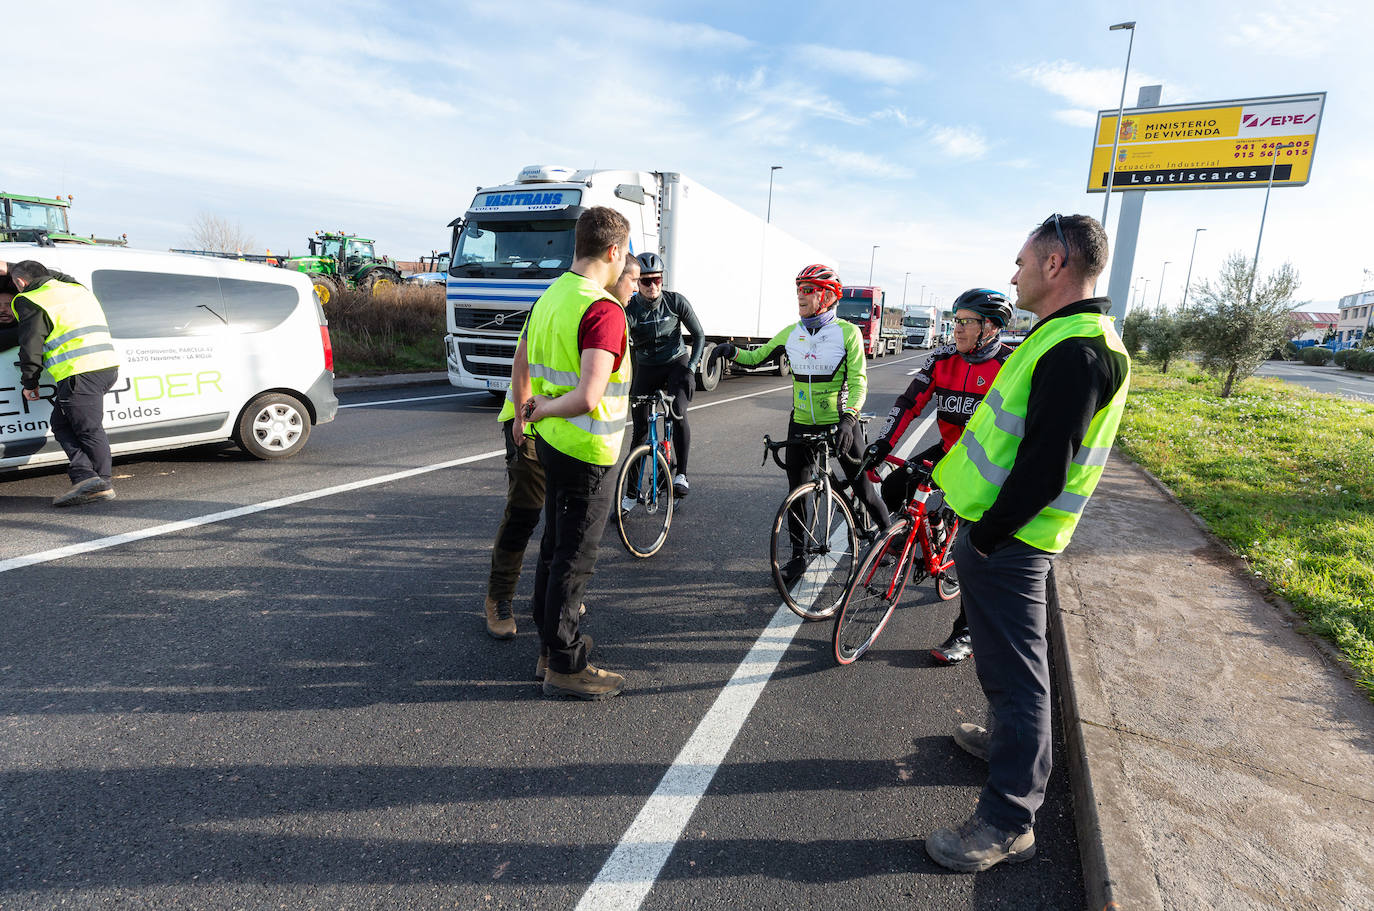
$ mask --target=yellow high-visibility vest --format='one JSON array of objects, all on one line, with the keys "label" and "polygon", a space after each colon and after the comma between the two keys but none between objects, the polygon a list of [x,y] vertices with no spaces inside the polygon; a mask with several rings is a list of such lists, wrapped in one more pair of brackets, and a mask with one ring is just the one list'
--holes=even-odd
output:
[{"label": "yellow high-visibility vest", "polygon": [[83,286],[50,279],[41,285],[16,295],[10,306],[13,311],[15,301],[22,297],[44,311],[54,328],[44,341],[43,366],[55,382],[73,375],[119,366],[119,358],[113,345],[104,313],[94,294]]}]

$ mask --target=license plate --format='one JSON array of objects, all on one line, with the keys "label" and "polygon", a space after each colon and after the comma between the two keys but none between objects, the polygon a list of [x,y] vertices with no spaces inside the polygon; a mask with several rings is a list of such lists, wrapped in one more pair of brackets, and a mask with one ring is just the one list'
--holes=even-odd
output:
[{"label": "license plate", "polygon": [[499,379],[488,379],[486,382],[486,388],[490,390],[496,390],[503,391],[509,389],[511,381]]}]

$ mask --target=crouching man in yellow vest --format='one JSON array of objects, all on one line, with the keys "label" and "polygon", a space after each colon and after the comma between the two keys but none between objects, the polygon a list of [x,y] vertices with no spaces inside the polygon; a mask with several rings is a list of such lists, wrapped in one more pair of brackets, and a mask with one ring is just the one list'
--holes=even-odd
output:
[{"label": "crouching man in yellow vest", "polygon": [[630,370],[627,323],[621,303],[612,294],[625,266],[630,227],[626,217],[607,207],[592,207],[579,216],[574,232],[574,259],[570,271],[556,279],[534,305],[512,366],[512,398],[519,403],[511,433],[518,446],[526,433],[534,436],[537,455],[545,473],[544,526],[532,600],[533,619],[542,640],[535,672],[545,694],[597,700],[620,694],[625,678],[589,664],[592,639],[579,631],[579,611],[587,581],[594,570],[600,539],[610,512],[614,481],[612,469],[619,456],[628,409]]},{"label": "crouching man in yellow vest", "polygon": [[1039,317],[1034,329],[1007,359],[957,442],[935,468],[934,478],[963,522],[954,550],[980,683],[989,703],[988,727],[964,723],[953,734],[957,745],[988,762],[989,776],[973,816],[958,829],[939,829],[926,839],[927,852],[941,865],[964,872],[981,871],[1001,862],[1027,860],[1035,854],[1034,818],[1043,800],[1051,766],[1051,713],[1046,629],[1053,557],[1068,545],[1084,508],[1100,478],[1118,428],[1129,386],[1130,360],[1107,314],[1111,301],[1091,294],[1109,254],[1103,227],[1091,216],[1053,216],[1032,231],[1016,258],[1017,305]]},{"label": "crouching man in yellow vest", "polygon": [[117,379],[119,359],[113,345],[103,310],[93,293],[78,283],[58,279],[42,264],[28,259],[8,266],[9,281],[15,292],[10,305],[18,324],[21,383],[25,400],[38,401],[40,376],[45,370],[56,385],[50,421],[51,431],[69,459],[70,489],[53,499],[53,506],[72,506],[115,497],[111,482],[112,460],[109,440],[103,426],[104,397]]}]

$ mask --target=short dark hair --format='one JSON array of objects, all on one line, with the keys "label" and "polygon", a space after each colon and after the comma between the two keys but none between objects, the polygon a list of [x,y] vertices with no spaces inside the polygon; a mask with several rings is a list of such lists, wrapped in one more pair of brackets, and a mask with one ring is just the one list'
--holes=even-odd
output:
[{"label": "short dark hair", "polygon": [[642,273],[642,265],[637,256],[629,255],[626,258],[622,273],[633,270],[636,273]]},{"label": "short dark hair", "polygon": [[613,245],[625,246],[628,240],[630,228],[629,222],[623,215],[611,208],[602,206],[595,206],[583,212],[579,217],[575,226],[575,243],[574,256],[579,259],[598,256]]},{"label": "short dark hair", "polygon": [[27,289],[33,287],[36,282],[42,279],[50,278],[51,274],[47,267],[37,261],[26,260],[9,265],[9,274],[12,280],[16,278],[23,280]]},{"label": "short dark hair", "polygon": [[[1055,219],[1053,215],[1031,232],[1032,243],[1041,260],[1055,252],[1063,253],[1067,246],[1066,265],[1086,278],[1096,279],[1104,269],[1108,258],[1108,239],[1102,225],[1092,216],[1076,214],[1058,217],[1060,231],[1056,230]],[[1058,232],[1062,231],[1064,240],[1061,248]]]}]

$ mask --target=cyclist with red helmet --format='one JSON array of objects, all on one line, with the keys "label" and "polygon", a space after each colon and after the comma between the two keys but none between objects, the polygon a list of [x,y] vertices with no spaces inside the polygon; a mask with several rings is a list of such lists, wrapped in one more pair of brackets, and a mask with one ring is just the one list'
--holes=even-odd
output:
[{"label": "cyclist with red helmet", "polygon": [[[787,355],[793,376],[793,403],[788,432],[789,437],[836,428],[835,451],[840,455],[838,461],[873,521],[873,530],[885,528],[890,516],[872,482],[859,470],[865,442],[858,415],[867,393],[866,365],[862,335],[855,324],[837,318],[835,307],[843,286],[833,269],[820,263],[805,267],[795,278],[800,321],[782,329],[771,340],[753,349],[740,349],[728,342],[717,345],[710,357],[725,357],[743,366],[752,366]],[[788,516],[794,556],[782,569],[784,580],[790,583],[805,571],[800,516]],[[788,446],[786,460],[789,485],[794,488],[806,479],[811,470],[809,449]]]},{"label": "cyclist with red helmet", "polygon": [[[963,293],[954,301],[955,343],[936,349],[894,404],[876,442],[867,451],[872,463],[889,454],[914,419],[934,400],[940,441],[913,457],[918,463],[923,460],[936,464],[957,441],[969,419],[1013,349],[999,340],[1000,330],[1010,323],[1013,310],[1009,300],[998,291],[974,288]],[[943,664],[954,664],[973,654],[970,634],[962,607],[949,638],[930,653]],[[914,480],[908,483],[906,474],[893,472],[883,481],[882,496],[889,509],[896,509],[911,497]],[[944,523],[940,508],[944,499],[934,497],[926,504],[937,546],[943,545]]]}]

